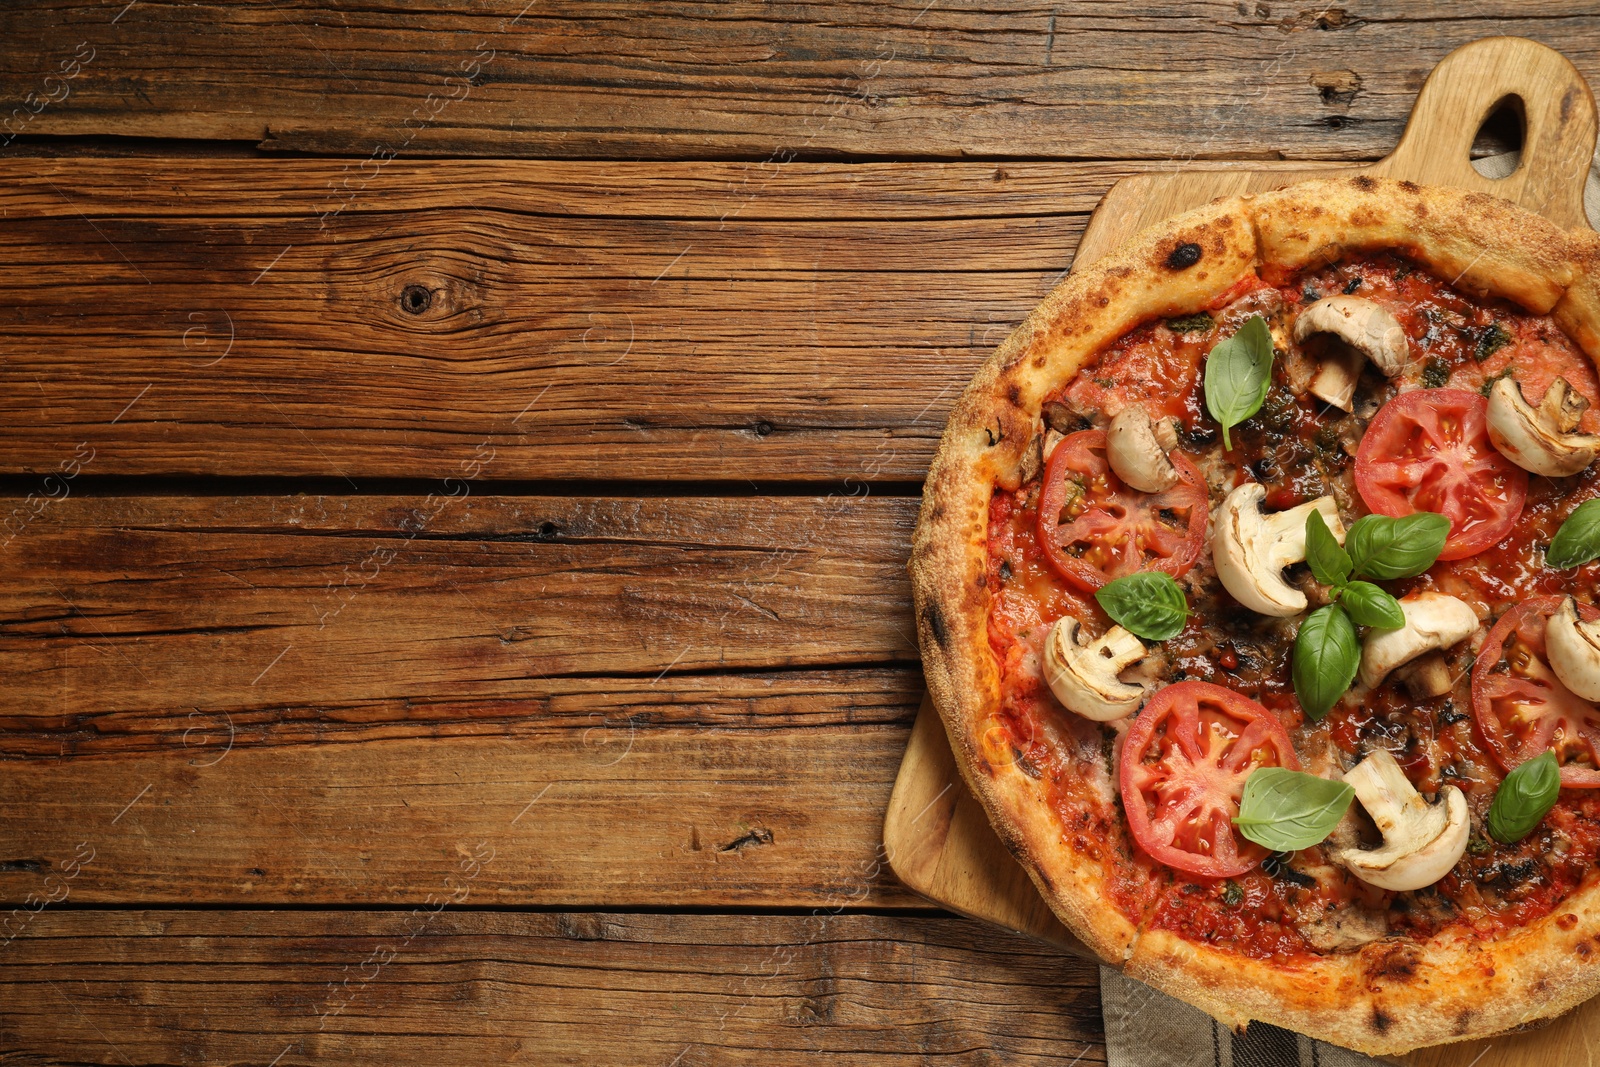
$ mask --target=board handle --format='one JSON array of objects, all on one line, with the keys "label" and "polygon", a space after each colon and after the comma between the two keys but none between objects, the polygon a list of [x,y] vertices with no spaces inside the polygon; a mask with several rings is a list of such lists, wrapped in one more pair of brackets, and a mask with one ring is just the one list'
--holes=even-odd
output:
[{"label": "board handle", "polygon": [[[1584,187],[1596,146],[1597,117],[1594,98],[1581,73],[1560,53],[1535,41],[1514,37],[1492,37],[1469,43],[1450,53],[1436,66],[1424,84],[1396,151],[1370,169],[1372,174],[1492,193],[1540,214],[1567,229],[1589,226],[1583,207]],[[1498,179],[1485,178],[1470,165],[1470,150],[1478,130],[1491,113],[1508,100],[1522,115],[1524,134],[1520,164],[1510,176]]]}]

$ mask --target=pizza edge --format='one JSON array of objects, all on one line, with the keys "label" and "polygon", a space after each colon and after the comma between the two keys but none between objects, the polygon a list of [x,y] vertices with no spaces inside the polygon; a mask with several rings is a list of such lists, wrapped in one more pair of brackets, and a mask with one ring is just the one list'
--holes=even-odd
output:
[{"label": "pizza edge", "polygon": [[[1057,916],[1102,959],[1236,1027],[1260,1019],[1373,1054],[1395,1054],[1428,1045],[1492,1036],[1558,1015],[1600,991],[1600,965],[1585,965],[1600,945],[1600,884],[1575,893],[1556,913],[1499,942],[1481,943],[1446,934],[1416,945],[1402,965],[1382,942],[1307,965],[1287,966],[1219,951],[1161,931],[1140,931],[1100,892],[1111,867],[1069,848],[1039,786],[1014,766],[985,756],[979,731],[999,701],[1000,676],[988,644],[987,539],[989,503],[995,486],[1015,487],[1047,394],[1113,341],[1145,321],[1199,311],[1251,270],[1297,271],[1347,255],[1395,249],[1467,291],[1509,299],[1536,314],[1551,313],[1591,360],[1600,365],[1600,275],[1600,236],[1567,233],[1538,216],[1487,194],[1360,176],[1310,181],[1267,193],[1221,199],[1145,230],[1099,261],[1075,272],[1056,287],[981,367],[953,411],[927,479],[910,561],[919,643],[930,693],[947,729],[963,777]],[[1198,245],[1201,257],[1186,269],[1173,253],[1183,245]],[[1554,925],[1557,914],[1577,918],[1570,931]]]},{"label": "pizza edge", "polygon": [[[1222,294],[1253,266],[1256,248],[1253,230],[1239,200],[1226,200],[1173,219],[1158,230],[1151,230],[1056,287],[982,366],[955,407],[928,475],[910,560],[919,644],[929,690],[943,719],[965,781],[983,805],[998,835],[1021,863],[1056,914],[1081,941],[1106,960],[1121,963],[1137,931],[1120,911],[1101,902],[1095,889],[1104,882],[1108,869],[1066,849],[1043,795],[1014,767],[993,765],[982,751],[976,727],[999,700],[999,675],[988,644],[986,574],[989,506],[994,484],[1015,485],[1044,397],[1054,383],[1067,380],[1092,356],[1136,324],[1158,315],[1185,313]],[[1166,267],[1166,260],[1183,244],[1201,245],[1201,261],[1186,270]]]}]

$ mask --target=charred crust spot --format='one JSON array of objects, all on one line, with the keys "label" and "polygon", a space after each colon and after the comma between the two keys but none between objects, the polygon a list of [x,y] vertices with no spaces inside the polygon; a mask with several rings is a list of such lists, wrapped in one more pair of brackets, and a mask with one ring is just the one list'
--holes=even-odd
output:
[{"label": "charred crust spot", "polygon": [[1379,1007],[1375,1005],[1372,1010],[1370,1022],[1374,1031],[1380,1034],[1385,1034],[1395,1020]]},{"label": "charred crust spot", "polygon": [[1377,181],[1373,178],[1367,175],[1358,175],[1351,179],[1353,185],[1358,189],[1367,192],[1371,192],[1377,188]]},{"label": "charred crust spot", "polygon": [[1184,270],[1198,263],[1202,255],[1202,248],[1200,244],[1193,242],[1186,242],[1176,246],[1167,257],[1165,266],[1174,271]]},{"label": "charred crust spot", "polygon": [[1416,949],[1409,945],[1395,945],[1371,961],[1367,967],[1368,974],[1373,978],[1384,978],[1394,980],[1406,980],[1415,977],[1419,961],[1419,956]]},{"label": "charred crust spot", "polygon": [[1556,925],[1561,929],[1565,931],[1570,931],[1577,925],[1578,919],[1576,915],[1571,913],[1563,913],[1554,920]]},{"label": "charred crust spot", "polygon": [[1014,406],[1021,406],[1021,392],[1020,387],[1015,383],[1011,383],[1007,389],[1007,400]]},{"label": "charred crust spot", "polygon": [[947,623],[941,609],[937,603],[931,603],[924,609],[924,619],[933,638],[940,647],[948,650],[950,639]]},{"label": "charred crust spot", "polygon": [[1470,1009],[1463,1009],[1456,1017],[1454,1025],[1454,1033],[1458,1035],[1468,1033],[1475,1013]]},{"label": "charred crust spot", "polygon": [[1399,182],[1399,187],[1403,192],[1414,194],[1420,192],[1421,187],[1416,183],[1409,180],[1403,180]]},{"label": "charred crust spot", "polygon": [[1574,946],[1574,952],[1582,958],[1586,959],[1590,956],[1592,951],[1588,942],[1583,941]]}]

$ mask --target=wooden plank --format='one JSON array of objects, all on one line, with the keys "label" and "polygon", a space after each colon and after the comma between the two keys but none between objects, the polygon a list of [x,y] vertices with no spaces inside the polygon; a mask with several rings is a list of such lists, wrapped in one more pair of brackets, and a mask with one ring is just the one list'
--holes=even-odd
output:
[{"label": "wooden plank", "polygon": [[[881,819],[910,726],[903,722],[802,727],[767,724],[758,718],[770,708],[797,704],[813,717],[854,697],[880,707],[886,698],[861,691],[874,679],[860,678],[845,697],[814,679],[768,679],[761,695],[737,677],[695,678],[696,689],[725,688],[728,696],[698,695],[722,717],[751,712],[748,725],[698,728],[649,727],[599,711],[552,728],[537,721],[537,701],[526,702],[526,722],[498,737],[460,736],[341,743],[340,734],[296,743],[256,741],[254,728],[207,710],[191,718],[173,710],[173,737],[160,749],[95,756],[10,760],[0,781],[0,900],[25,908],[50,895],[75,858],[92,857],[71,883],[74,901],[125,904],[418,904],[457,885],[460,859],[486,848],[498,857],[474,882],[473,903],[493,906],[714,907],[740,906],[921,905],[890,875],[881,850]],[[657,700],[678,700],[680,686],[663,678]],[[895,715],[909,715],[915,698],[902,693]],[[451,706],[443,711],[468,719],[473,707]]]},{"label": "wooden plank", "polygon": [[783,667],[911,662],[916,656],[905,561],[918,503],[915,498],[867,497],[582,498],[477,496],[462,480],[430,496],[82,497],[14,502],[0,559],[0,662],[11,714],[45,720],[92,710],[170,709],[174,693],[205,709],[526,695],[542,676]]},{"label": "wooden plank", "polygon": [[[0,471],[51,473],[81,445],[95,454],[90,473],[450,477],[492,448],[491,479],[622,478],[901,481],[921,478],[950,408],[973,369],[1062,273],[1094,200],[1128,165],[803,165],[397,162],[341,200],[328,195],[352,169],[337,161],[106,160],[0,160],[0,277],[12,295],[0,311]],[[416,286],[429,306],[415,314],[405,304]]]},{"label": "wooden plank", "polygon": [[0,33],[11,59],[0,83],[13,133],[25,136],[98,135],[243,140],[272,149],[366,156],[391,152],[579,157],[1020,156],[1063,158],[1376,158],[1396,140],[1422,70],[1467,40],[1493,33],[1529,36],[1567,50],[1591,78],[1600,72],[1600,24],[1581,0],[1528,7],[1482,0],[1441,10],[1423,0],[1384,5],[1362,0],[1331,8],[1180,3],[1157,10],[1091,3],[994,5],[973,0],[909,0],[869,6],[832,0],[617,6],[596,1],[525,5],[525,0],[369,10],[314,2],[244,7],[216,3],[118,8],[37,2],[0,9]]},{"label": "wooden plank", "polygon": [[1,754],[0,898],[22,902],[85,841],[99,857],[76,883],[81,900],[413,903],[435,889],[464,847],[503,841],[506,858],[482,884],[484,899],[509,904],[766,904],[805,907],[856,886],[871,903],[914,903],[889,876],[862,876],[879,854],[879,825],[920,686],[911,668],[771,672],[777,666],[910,663],[915,656],[903,560],[917,501],[892,497],[647,499],[474,496],[464,481],[457,497],[67,497],[13,523],[0,562]]},{"label": "wooden plank", "polygon": [[469,738],[513,742],[531,736],[579,739],[602,764],[620,756],[640,730],[658,728],[703,731],[804,729],[835,726],[907,727],[924,688],[918,668],[896,667],[696,674],[660,673],[626,677],[508,677],[480,680],[472,697],[451,696],[449,685],[414,683],[415,691],[405,696],[373,696],[334,692],[301,694],[305,699],[282,700],[267,684],[289,659],[288,654],[269,670],[236,687],[220,685],[201,711],[192,692],[152,685],[127,702],[110,701],[98,687],[62,681],[51,694],[41,687],[36,699],[6,701],[0,720],[0,759],[44,759],[52,766],[75,758],[180,753],[200,766],[234,749],[438,738]]},{"label": "wooden plank", "polygon": [[279,1067],[332,1062],[585,1064],[711,1064],[838,1063],[892,1067],[993,1058],[1006,1064],[1102,1064],[1104,1052],[1095,969],[1033,942],[958,919],[857,915],[766,916],[476,913],[445,910],[438,913],[44,912],[6,949],[0,977],[4,1043],[29,1064],[277,1063]]},{"label": "wooden plank", "polygon": [[163,156],[32,158],[13,152],[0,155],[0,218],[199,218],[312,219],[327,228],[353,216],[457,207],[565,218],[712,219],[730,224],[754,220],[864,220],[1047,216],[1090,213],[1109,184],[1124,176],[1171,168],[1168,162],[948,162],[836,163],[789,161],[702,162],[515,160],[392,160],[377,168],[346,159],[222,159]]},{"label": "wooden plank", "polygon": [[[951,216],[890,224],[873,217],[876,201],[901,202],[931,180],[919,167],[903,188],[820,209],[820,220],[764,220],[733,215],[741,201],[725,196],[700,220],[575,218],[558,205],[560,189],[531,196],[528,213],[472,207],[338,215],[325,229],[304,200],[316,167],[231,167],[233,190],[200,210],[247,210],[240,197],[287,174],[283,205],[257,217],[150,217],[147,198],[126,217],[99,215],[129,175],[59,187],[48,170],[11,193],[19,211],[49,210],[55,217],[8,219],[0,230],[0,274],[14,296],[0,311],[0,416],[5,470],[51,473],[81,445],[95,455],[91,473],[449,477],[492,449],[491,479],[593,478],[885,480],[919,478],[965,377],[1061,272],[1084,215],[960,218],[995,172],[967,173],[960,193],[923,210]],[[672,212],[693,187],[729,178],[723,170],[681,177],[658,209]],[[409,172],[452,203],[454,164]],[[838,174],[792,176],[822,205]],[[171,182],[172,163],[148,162],[145,180]],[[1044,209],[1037,187],[1017,197],[1024,210]],[[403,303],[419,286],[428,308],[415,315]],[[586,190],[582,207],[596,210],[600,191]],[[505,174],[463,191],[463,202]]]}]

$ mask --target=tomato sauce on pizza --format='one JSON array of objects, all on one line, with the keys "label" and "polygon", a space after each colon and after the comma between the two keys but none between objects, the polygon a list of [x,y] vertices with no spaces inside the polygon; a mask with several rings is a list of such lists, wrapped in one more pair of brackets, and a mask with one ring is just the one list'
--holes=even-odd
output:
[{"label": "tomato sauce on pizza", "polygon": [[[1305,270],[1250,273],[1200,313],[1147,322],[1124,334],[1043,400],[1039,462],[1018,487],[993,489],[987,534],[988,644],[1000,673],[1000,702],[986,743],[1040,787],[1069,846],[1109,863],[1108,895],[1132,923],[1286,965],[1385,939],[1427,939],[1454,928],[1489,938],[1553,913],[1575,889],[1593,882],[1600,848],[1600,707],[1569,690],[1551,669],[1544,630],[1569,598],[1583,622],[1599,616],[1600,562],[1557,568],[1546,558],[1553,538],[1581,503],[1600,497],[1600,463],[1559,478],[1529,472],[1498,448],[1487,410],[1496,384],[1511,378],[1531,406],[1563,381],[1574,396],[1600,403],[1595,367],[1549,316],[1463,291],[1397,252],[1376,252]],[[1443,515],[1449,526],[1436,560],[1419,574],[1375,582],[1403,606],[1434,596],[1463,604],[1478,621],[1469,636],[1428,652],[1431,681],[1394,668],[1374,684],[1357,682],[1320,717],[1307,714],[1297,694],[1293,659],[1303,613],[1264,615],[1240,602],[1220,577],[1211,541],[1224,497],[1251,482],[1261,487],[1262,513],[1283,513],[1330,497],[1343,532],[1363,516]],[[1399,890],[1376,884],[1338,859],[1343,850],[1380,848],[1381,836],[1358,802],[1325,842],[1276,852],[1246,837],[1237,826],[1246,779],[1266,767],[1308,771],[1335,780],[1381,749],[1430,804],[1453,787],[1464,796],[1472,827],[1459,858],[1431,884]],[[1186,597],[1188,613],[1176,635],[1152,645],[1123,679],[1146,690],[1138,712],[1108,722],[1069,711],[1051,688],[1046,645],[1058,620],[1071,616],[1094,638],[1116,625],[1095,594],[1120,578],[1150,571],[1172,576]],[[1336,305],[1403,331],[1404,360],[1389,373],[1370,359],[1359,365],[1346,410],[1320,395],[1316,377],[1351,348],[1324,330],[1295,340],[1299,317],[1334,297],[1352,298]],[[1206,398],[1208,355],[1257,316],[1267,325],[1275,356],[1259,409],[1224,433]],[[1143,492],[1119,478],[1108,458],[1107,422],[1133,406],[1172,429],[1170,486]],[[1559,765],[1560,795],[1531,832],[1508,844],[1484,828],[1493,799],[1511,771],[1548,751]],[[1301,559],[1284,566],[1281,580],[1312,609],[1332,603],[1333,591]],[[1592,405],[1568,420],[1572,435],[1600,432],[1600,415]]]}]

